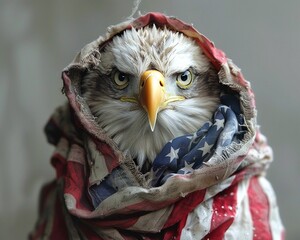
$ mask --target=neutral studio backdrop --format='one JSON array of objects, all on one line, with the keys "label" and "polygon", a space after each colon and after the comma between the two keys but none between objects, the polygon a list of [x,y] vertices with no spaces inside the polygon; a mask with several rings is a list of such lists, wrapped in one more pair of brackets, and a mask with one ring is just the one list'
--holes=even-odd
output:
[{"label": "neutral studio backdrop", "polygon": [[[43,127],[53,110],[66,100],[60,91],[61,87],[60,72],[83,46],[105,32],[107,26],[121,22],[130,15],[133,1],[115,0],[105,1],[93,0],[89,1],[71,0],[60,1],[8,0],[0,0],[0,157],[0,239],[26,239],[28,233],[33,226],[36,218],[38,193],[41,185],[54,177],[54,172],[49,163],[49,158],[54,148],[46,143]],[[287,230],[287,239],[298,240],[300,233],[300,145],[299,141],[300,131],[299,91],[300,21],[300,0],[235,1],[231,0],[221,1],[195,0],[191,1],[169,0],[142,1],[139,8],[143,14],[149,11],[158,11],[178,17],[186,22],[191,23],[214,42],[217,47],[221,49],[241,68],[246,79],[250,81],[255,92],[258,111],[258,120],[262,131],[268,138],[270,144],[273,148],[275,158],[267,175],[276,192],[282,218]]]}]

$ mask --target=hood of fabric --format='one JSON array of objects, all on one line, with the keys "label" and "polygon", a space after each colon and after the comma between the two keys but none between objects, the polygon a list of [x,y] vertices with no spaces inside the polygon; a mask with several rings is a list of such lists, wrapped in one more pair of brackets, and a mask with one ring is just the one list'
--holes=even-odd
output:
[{"label": "hood of fabric", "polygon": [[[180,32],[193,39],[201,48],[218,72],[220,84],[231,89],[238,99],[238,103],[245,127],[244,131],[245,133],[239,144],[230,145],[223,149],[223,154],[219,155],[219,153],[212,156],[209,161],[209,171],[215,172],[215,166],[218,170],[218,176],[212,175],[213,177],[219,179],[216,182],[220,179],[225,179],[233,173],[238,167],[239,163],[233,165],[230,161],[246,154],[254,141],[256,133],[256,113],[254,96],[249,83],[244,78],[239,68],[229,59],[228,59],[223,51],[215,47],[211,41],[192,26],[181,21],[173,17],[168,17],[159,13],[150,13],[133,20],[129,20],[118,25],[109,27],[107,33],[99,38],[83,47],[72,62],[63,70],[62,75],[64,86],[64,91],[68,99],[71,109],[76,121],[76,126],[80,128],[80,134],[93,141],[106,143],[112,151],[114,161],[109,164],[111,169],[116,167],[121,163],[131,164],[127,157],[121,152],[115,144],[96,123],[85,101],[80,94],[80,82],[87,70],[95,68],[99,64],[100,51],[110,39],[128,29],[135,28],[136,29],[155,24],[158,27],[166,27],[171,30]],[[202,171],[208,171],[204,165],[199,171],[199,177]],[[138,179],[140,174],[135,173]]]}]

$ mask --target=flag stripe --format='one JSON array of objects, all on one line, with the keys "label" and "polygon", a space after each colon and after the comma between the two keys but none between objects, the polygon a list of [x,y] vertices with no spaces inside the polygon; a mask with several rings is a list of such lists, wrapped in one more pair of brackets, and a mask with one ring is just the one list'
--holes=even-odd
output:
[{"label": "flag stripe", "polygon": [[252,230],[252,222],[251,215],[249,207],[249,200],[247,192],[249,183],[249,179],[238,183],[237,195],[237,199],[236,206],[233,206],[235,212],[235,216],[234,220],[232,224],[228,229],[225,235],[224,239],[226,240],[239,239],[248,240],[253,239]]},{"label": "flag stripe", "polygon": [[170,216],[164,227],[168,227],[178,222],[184,218],[184,216],[187,217],[187,214],[191,212],[197,205],[203,201],[205,194],[206,191],[205,190],[202,190],[198,191],[191,193],[176,203]]},{"label": "flag stripe", "polygon": [[252,218],[253,224],[253,240],[257,240],[261,239],[266,240],[272,239],[271,228],[270,230],[269,213],[269,208],[270,208],[268,199],[260,184],[258,180],[259,177],[254,177],[250,179],[250,181],[248,190],[249,200],[250,210]]},{"label": "flag stripe", "polygon": [[211,221],[213,208],[212,207],[213,203],[213,199],[211,198],[206,200],[201,204],[200,204],[189,214],[185,225],[182,231],[181,235],[181,239],[187,240],[202,239],[203,239],[210,230],[211,226]]},{"label": "flag stripe", "polygon": [[269,203],[269,221],[272,234],[272,239],[284,239],[284,229],[280,218],[279,211],[276,201],[276,197],[273,189],[271,185],[266,179],[262,177],[258,179],[259,183],[262,187],[262,189],[266,195],[267,198]]},{"label": "flag stripe", "polygon": [[211,230],[209,234],[208,234],[206,238],[209,239],[223,239],[225,235],[225,233],[232,223],[234,219],[236,210],[237,199],[237,195],[238,185],[235,181],[233,181],[231,186],[227,188],[214,197],[212,211]]}]

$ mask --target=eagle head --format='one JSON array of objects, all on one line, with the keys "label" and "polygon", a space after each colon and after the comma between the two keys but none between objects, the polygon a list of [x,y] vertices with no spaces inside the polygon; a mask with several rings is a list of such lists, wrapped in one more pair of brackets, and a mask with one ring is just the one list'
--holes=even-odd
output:
[{"label": "eagle head", "polygon": [[197,43],[192,39],[181,33],[173,31],[165,27],[160,28],[153,25],[138,29],[129,29],[114,37],[100,49],[99,65],[88,71],[82,82],[82,95],[85,99],[98,124],[115,142],[122,151],[135,159],[140,169],[146,163],[151,164],[157,154],[167,142],[176,137],[194,132],[202,126],[205,121],[209,120],[219,104],[220,87],[218,81],[218,76],[216,71]]}]

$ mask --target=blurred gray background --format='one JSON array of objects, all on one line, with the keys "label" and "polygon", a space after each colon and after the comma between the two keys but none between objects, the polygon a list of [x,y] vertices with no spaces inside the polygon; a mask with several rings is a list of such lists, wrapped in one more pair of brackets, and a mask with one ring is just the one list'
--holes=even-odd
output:
[{"label": "blurred gray background", "polygon": [[[47,144],[42,128],[55,107],[63,103],[65,99],[60,90],[62,86],[60,75],[61,71],[84,45],[106,32],[106,27],[120,22],[130,15],[133,1],[116,0],[104,1],[70,1],[0,0],[0,130],[1,138],[0,151],[1,155],[0,182],[0,239],[26,239],[28,233],[33,226],[37,215],[37,202],[39,190],[42,184],[54,177],[54,172],[48,161],[54,147]],[[299,141],[300,135],[299,84],[300,28],[300,0],[270,0],[236,1],[232,0],[220,1],[196,0],[192,1],[168,0],[142,1],[139,9],[144,13],[151,11],[157,11],[176,16],[188,23],[193,23],[196,28],[208,37],[221,49],[241,68],[246,79],[250,81],[255,92],[258,110],[258,120],[262,131],[268,138],[270,144],[273,148],[275,158],[268,173],[268,177],[276,191],[281,215],[287,230],[287,239],[300,239],[300,146]]]}]

